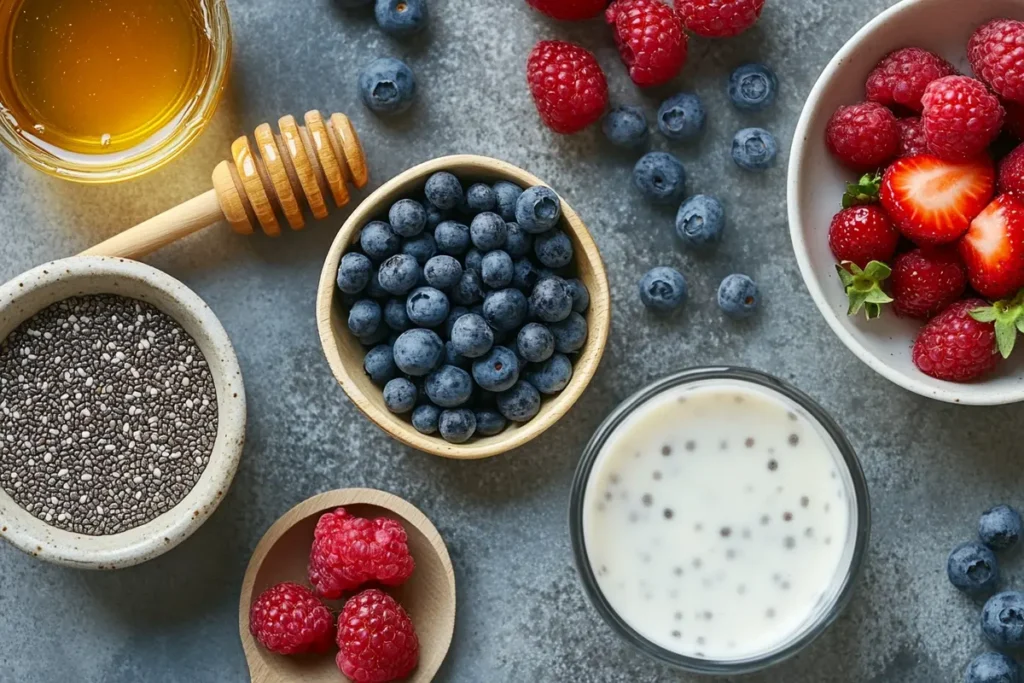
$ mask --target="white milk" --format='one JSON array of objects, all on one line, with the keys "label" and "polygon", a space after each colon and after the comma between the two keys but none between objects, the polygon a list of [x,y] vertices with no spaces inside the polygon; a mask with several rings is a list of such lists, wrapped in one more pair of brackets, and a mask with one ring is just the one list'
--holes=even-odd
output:
[{"label": "white milk", "polygon": [[790,400],[748,382],[716,380],[671,388],[637,408],[611,434],[598,455],[585,492],[583,522],[586,553],[600,589],[614,611],[643,638],[680,655],[713,660],[737,660],[758,657],[790,644],[828,606],[850,564],[852,484],[840,454],[819,424]]}]

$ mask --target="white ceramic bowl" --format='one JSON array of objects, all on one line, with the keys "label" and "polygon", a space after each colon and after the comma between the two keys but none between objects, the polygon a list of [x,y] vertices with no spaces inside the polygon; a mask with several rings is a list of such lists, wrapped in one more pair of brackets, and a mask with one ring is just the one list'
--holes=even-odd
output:
[{"label": "white ceramic bowl", "polygon": [[1024,366],[1017,353],[1017,360],[1002,364],[995,374],[975,383],[959,384],[933,379],[920,372],[912,363],[911,347],[921,323],[898,318],[888,310],[880,319],[868,322],[863,316],[848,318],[846,297],[834,268],[835,260],[826,241],[831,218],[839,209],[845,181],[853,180],[856,174],[838,165],[827,150],[824,141],[827,121],[838,106],[863,101],[865,78],[878,61],[890,51],[908,46],[920,46],[942,55],[964,73],[971,73],[966,58],[966,43],[976,27],[997,16],[1024,19],[1024,0],[986,0],[979,2],[960,0],[906,0],[885,11],[856,33],[827,65],[807,99],[793,139],[788,174],[788,210],[792,242],[803,279],[821,313],[835,333],[851,351],[878,373],[907,390],[946,402],[980,405],[1006,404],[1024,400]]},{"label": "white ceramic bowl", "polygon": [[148,523],[121,533],[102,536],[83,535],[60,529],[33,517],[0,488],[0,535],[25,552],[51,562],[82,569],[115,569],[134,565],[163,554],[190,536],[213,512],[226,493],[235,474],[244,443],[246,416],[246,405],[241,372],[231,342],[219,320],[201,298],[181,282],[152,267],[126,259],[78,256],[44,264],[19,276],[0,287],[0,339],[6,338],[19,324],[48,305],[71,296],[104,293],[118,294],[148,302],[175,319],[196,342],[208,363],[215,384],[218,406],[218,432],[210,460],[196,485],[178,505]]}]

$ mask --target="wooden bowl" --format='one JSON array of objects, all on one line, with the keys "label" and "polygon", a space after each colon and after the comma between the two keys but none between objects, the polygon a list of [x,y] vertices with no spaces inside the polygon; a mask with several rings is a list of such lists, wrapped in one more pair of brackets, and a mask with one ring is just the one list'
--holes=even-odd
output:
[{"label": "wooden bowl", "polygon": [[[437,530],[425,515],[408,502],[392,494],[372,489],[341,489],[320,494],[304,501],[287,512],[268,530],[256,547],[244,576],[239,605],[239,626],[242,643],[253,683],[338,683],[345,680],[338,670],[334,654],[288,657],[269,652],[256,643],[249,631],[249,614],[251,603],[267,588],[284,581],[308,585],[307,568],[314,528],[320,515],[342,505],[358,517],[390,517],[400,522],[408,533],[408,546],[417,565],[412,577],[401,586],[385,589],[408,611],[416,630],[420,645],[420,661],[413,674],[406,679],[410,683],[427,683],[433,679],[447,654],[453,636],[456,600],[454,573],[447,549]],[[344,601],[328,601],[339,612]]]},{"label": "wooden bowl", "polygon": [[381,389],[373,384],[363,369],[364,348],[349,330],[337,298],[336,275],[341,258],[350,245],[355,243],[363,226],[374,218],[386,220],[389,207],[400,198],[421,196],[427,177],[438,171],[451,171],[465,183],[507,180],[525,187],[547,184],[535,176],[506,162],[482,156],[458,155],[435,159],[408,170],[383,185],[358,206],[338,233],[327,255],[320,279],[317,301],[317,320],[322,345],[332,372],[355,405],[378,426],[398,440],[422,451],[449,458],[470,459],[489,457],[522,446],[554,425],[580,397],[596,371],[605,348],[610,326],[610,297],[607,277],[597,246],[583,222],[565,201],[561,200],[562,218],[560,226],[572,240],[578,276],[590,292],[590,306],[587,312],[588,340],[576,358],[570,383],[559,395],[544,398],[539,414],[525,424],[511,424],[501,433],[488,437],[475,437],[465,444],[449,444],[439,436],[422,434],[414,429],[406,416],[395,415],[386,409]]}]

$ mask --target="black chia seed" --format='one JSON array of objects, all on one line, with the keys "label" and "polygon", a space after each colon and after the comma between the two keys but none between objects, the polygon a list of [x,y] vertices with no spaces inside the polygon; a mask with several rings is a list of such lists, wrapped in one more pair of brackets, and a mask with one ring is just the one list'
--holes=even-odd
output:
[{"label": "black chia seed", "polygon": [[210,459],[218,428],[216,392],[211,372],[195,341],[174,320],[148,303],[115,295],[102,294],[68,298],[37,312],[0,343],[0,485],[20,506],[44,522],[69,531],[91,535],[115,534],[145,524],[177,505],[194,488]]}]

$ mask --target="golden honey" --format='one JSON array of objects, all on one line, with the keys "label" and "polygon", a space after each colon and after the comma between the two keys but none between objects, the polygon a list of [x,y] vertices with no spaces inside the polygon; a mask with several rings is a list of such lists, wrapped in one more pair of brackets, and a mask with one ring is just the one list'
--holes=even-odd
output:
[{"label": "golden honey", "polygon": [[4,69],[0,81],[0,100],[7,127],[30,143],[59,160],[81,163],[98,154],[108,160],[136,155],[156,146],[174,133],[207,86],[215,60],[215,47],[208,29],[207,0],[0,0],[0,26],[3,32]]}]

